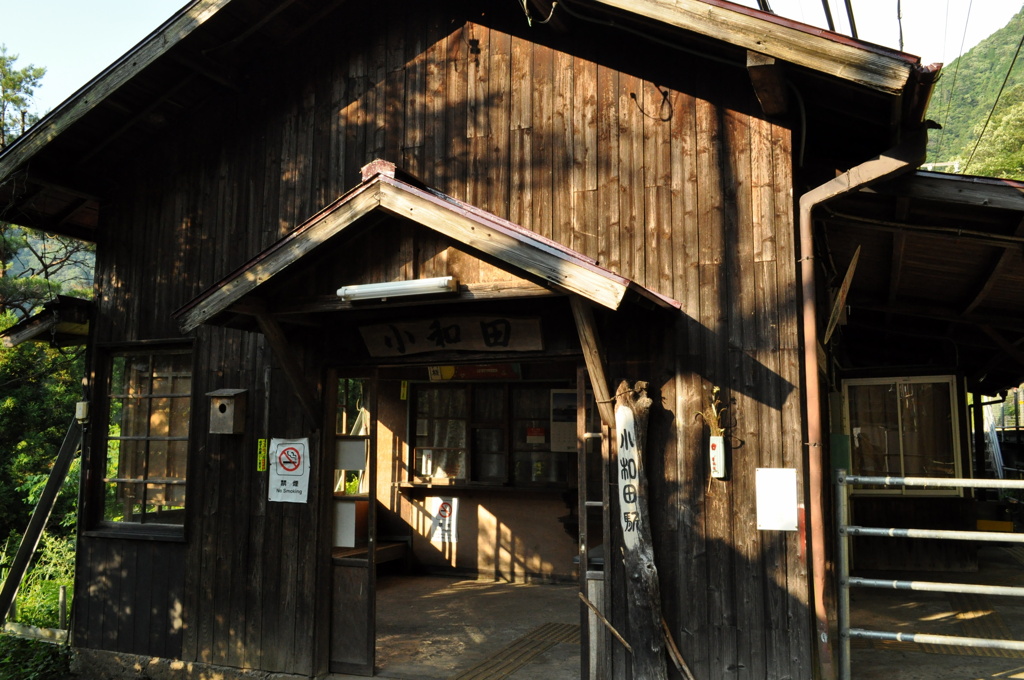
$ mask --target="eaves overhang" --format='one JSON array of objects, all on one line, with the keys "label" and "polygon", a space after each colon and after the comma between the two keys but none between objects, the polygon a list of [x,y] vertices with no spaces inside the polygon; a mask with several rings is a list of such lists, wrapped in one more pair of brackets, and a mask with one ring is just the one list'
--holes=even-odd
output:
[{"label": "eaves overhang", "polygon": [[627,16],[640,17],[710,38],[880,91],[895,94],[902,92],[914,73],[922,69],[919,57],[851,38],[773,14],[722,0],[590,0],[592,5],[618,11]]},{"label": "eaves overhang", "polygon": [[679,310],[680,304],[599,265],[592,259],[527,229],[440,192],[399,178],[392,163],[375,161],[364,168],[364,181],[308,219],[287,235],[174,313],[182,332],[189,333],[241,303],[325,244],[371,213],[379,212],[406,220],[437,232],[507,268],[511,272],[534,281],[558,293],[574,295],[609,309],[618,309],[627,295],[636,296],[657,307]]}]

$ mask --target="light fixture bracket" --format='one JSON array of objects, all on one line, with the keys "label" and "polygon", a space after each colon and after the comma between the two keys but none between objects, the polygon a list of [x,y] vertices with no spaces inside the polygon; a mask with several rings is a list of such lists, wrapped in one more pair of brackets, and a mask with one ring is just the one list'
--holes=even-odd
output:
[{"label": "light fixture bracket", "polygon": [[458,281],[452,276],[444,276],[431,278],[341,286],[337,291],[337,295],[342,301],[376,300],[384,301],[391,298],[402,297],[447,294],[458,292]]}]

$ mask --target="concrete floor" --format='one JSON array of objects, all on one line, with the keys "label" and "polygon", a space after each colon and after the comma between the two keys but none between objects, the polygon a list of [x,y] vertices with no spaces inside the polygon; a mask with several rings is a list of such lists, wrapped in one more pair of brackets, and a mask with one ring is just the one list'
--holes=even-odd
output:
[{"label": "concrete floor", "polygon": [[[410,680],[498,680],[505,677],[514,680],[580,680],[580,646],[578,642],[579,604],[576,585],[515,585],[432,576],[399,576],[382,574],[378,580],[376,677]],[[885,590],[860,588],[851,591],[851,627],[869,630],[1024,640],[1024,598]],[[1024,652],[927,646],[912,643],[852,640],[852,680],[1024,680]],[[978,572],[954,574],[887,573],[884,578],[1024,586],[1024,548],[983,548]],[[356,676],[331,676],[336,679]]]},{"label": "concrete floor", "polygon": [[[949,636],[1024,640],[1024,598],[986,595],[913,592],[860,588],[851,590],[851,628],[891,632],[924,633]],[[976,680],[1024,678],[1024,652],[1005,650],[923,645],[911,643],[853,639],[851,643],[851,677],[855,680]],[[978,583],[990,585],[1024,586],[1024,548],[987,547],[979,551],[979,571],[967,573],[887,573],[884,578],[959,583]]]},{"label": "concrete floor", "polygon": [[432,576],[395,576],[381,574],[377,584],[377,628],[376,677],[415,680],[440,680],[477,678],[523,680],[541,678],[548,680],[580,680],[579,603],[576,584],[510,584]]}]

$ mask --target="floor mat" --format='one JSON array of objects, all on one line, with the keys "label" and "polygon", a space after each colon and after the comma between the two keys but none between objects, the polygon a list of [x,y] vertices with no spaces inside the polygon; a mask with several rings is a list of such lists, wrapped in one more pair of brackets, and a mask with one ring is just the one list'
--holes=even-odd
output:
[{"label": "floor mat", "polygon": [[449,680],[499,680],[509,676],[527,664],[533,659],[557,644],[580,644],[580,626],[576,624],[547,623],[533,630],[475,666],[454,676]]}]

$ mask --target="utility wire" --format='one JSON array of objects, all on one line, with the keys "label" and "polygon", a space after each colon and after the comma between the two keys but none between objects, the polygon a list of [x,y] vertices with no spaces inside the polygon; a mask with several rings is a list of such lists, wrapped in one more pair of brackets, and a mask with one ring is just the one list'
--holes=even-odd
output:
[{"label": "utility wire", "polygon": [[[969,24],[973,0],[968,5],[967,15],[965,19],[959,52],[957,53],[961,56],[956,59],[956,67],[954,68],[953,79],[949,89],[946,106],[943,116],[938,144],[936,146],[936,152],[941,151],[943,142],[951,104],[955,91],[959,67],[963,56],[963,49],[966,39],[967,27]],[[947,1],[947,26],[948,24],[948,0]]]},{"label": "utility wire", "polygon": [[897,18],[899,37],[898,39],[899,43],[899,51],[903,53],[904,47],[904,40],[902,19],[903,17],[902,13],[901,0],[897,0]]},{"label": "utility wire", "polygon": [[990,110],[984,126],[979,134],[971,153],[964,167],[963,174],[967,174],[967,170],[987,129],[989,123],[1003,91],[1009,79],[1024,42],[1024,34],[1022,34],[1013,58],[1005,76],[1003,82]]}]

